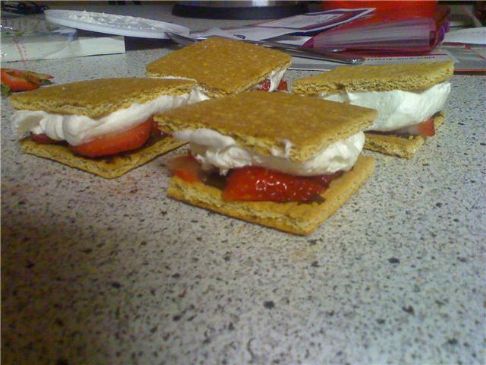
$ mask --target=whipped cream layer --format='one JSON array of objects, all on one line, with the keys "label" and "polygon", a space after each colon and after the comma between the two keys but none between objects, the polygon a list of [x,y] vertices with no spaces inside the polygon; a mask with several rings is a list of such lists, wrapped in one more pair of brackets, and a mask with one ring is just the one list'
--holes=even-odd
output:
[{"label": "whipped cream layer", "polygon": [[[281,69],[274,70],[264,79],[266,80],[267,78],[270,82],[270,87],[268,91],[270,92],[275,91],[278,87],[287,69],[288,68],[285,68]],[[167,79],[178,79],[189,80],[197,82],[197,80],[180,76],[162,76],[158,78]],[[204,88],[200,87],[201,91],[202,94],[208,99],[210,98],[207,92]],[[252,89],[258,89],[258,88],[261,83],[257,85]]]},{"label": "whipped cream layer", "polygon": [[147,103],[142,104],[134,103],[130,107],[118,110],[100,119],[93,119],[89,117],[81,115],[65,115],[48,113],[43,111],[38,111],[20,110],[14,113],[13,119],[14,125],[20,138],[24,137],[30,133],[37,134],[45,134],[50,138],[57,141],[67,141],[71,146],[80,145],[103,135],[119,131],[127,130],[147,120],[157,113],[183,105],[196,102],[207,99],[200,89],[196,88],[189,93],[180,95],[163,95]]},{"label": "whipped cream layer", "polygon": [[350,103],[350,104],[374,109],[378,111],[378,117],[371,126],[366,130],[387,132],[417,124],[427,120],[443,108],[451,90],[451,86],[449,82],[443,82],[421,92],[416,92],[396,90],[377,92],[373,91],[367,92],[347,92],[331,95],[322,93],[320,97],[327,100]]},{"label": "whipped cream layer", "polygon": [[247,166],[259,166],[293,175],[304,176],[309,176],[334,173],[338,171],[347,171],[352,168],[363,148],[365,137],[363,131],[353,135],[344,140],[335,142],[322,150],[309,160],[302,162],[291,161],[289,157],[292,146],[290,140],[283,141],[284,149],[273,149],[270,156],[265,156],[251,151],[239,146],[233,138],[221,134],[213,130],[204,128],[193,130],[189,129],[175,132],[174,137],[190,143],[192,155],[201,163],[203,170],[219,169],[220,173],[224,175],[231,169]]}]

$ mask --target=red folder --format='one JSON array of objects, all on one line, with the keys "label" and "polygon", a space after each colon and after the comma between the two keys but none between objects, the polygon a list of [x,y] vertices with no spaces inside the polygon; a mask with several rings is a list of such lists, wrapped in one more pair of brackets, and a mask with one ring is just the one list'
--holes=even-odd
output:
[{"label": "red folder", "polygon": [[[417,54],[430,52],[441,42],[448,26],[447,17],[450,8],[442,6],[435,7],[436,2],[419,2],[430,6],[422,9],[404,7],[401,11],[392,10],[391,5],[397,7],[404,6],[403,3],[417,3],[408,1],[400,2],[369,2],[357,1],[351,3],[355,6],[371,6],[371,3],[379,3],[380,7],[370,16],[355,21],[323,32],[315,36],[307,42],[304,46],[324,49],[343,50],[356,52],[373,53],[412,53]],[[332,1],[329,3],[349,3],[340,1]]]}]

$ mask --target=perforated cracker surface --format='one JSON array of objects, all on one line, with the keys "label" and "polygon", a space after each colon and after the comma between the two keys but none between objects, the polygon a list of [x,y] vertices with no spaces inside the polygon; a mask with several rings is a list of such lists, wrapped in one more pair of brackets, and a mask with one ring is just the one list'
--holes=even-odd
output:
[{"label": "perforated cracker surface", "polygon": [[190,92],[195,85],[195,81],[185,80],[169,80],[146,78],[108,78],[82,81],[45,87],[35,90],[16,94],[10,97],[10,101],[16,109],[31,110],[40,110],[55,114],[74,115],[83,115],[94,119],[102,117],[117,110],[128,107],[134,103],[145,103],[162,95],[180,95]]},{"label": "perforated cracker surface", "polygon": [[195,80],[213,97],[217,97],[244,91],[264,80],[273,70],[287,68],[291,62],[291,57],[285,53],[240,41],[221,38],[210,38],[173,52],[147,65],[146,70],[148,76],[162,77],[166,76],[190,78]]},{"label": "perforated cracker surface", "polygon": [[163,131],[172,132],[187,129],[210,128],[235,139],[238,144],[248,149],[256,151],[264,155],[271,155],[273,150],[283,150],[286,143],[290,142],[292,146],[289,155],[290,160],[303,161],[307,160],[332,143],[345,138],[362,130],[371,125],[377,114],[375,110],[309,97],[280,93],[270,93],[258,91],[253,91],[218,99],[214,99],[168,111],[154,117]]},{"label": "perforated cracker surface", "polygon": [[370,66],[344,66],[338,67],[331,71],[312,76],[299,79],[294,81],[292,87],[292,91],[298,94],[307,95],[316,95],[320,93],[326,93],[331,94],[346,91],[379,91],[402,90],[410,91],[427,89],[438,83],[445,81],[452,77],[454,69],[454,65],[452,61],[440,62],[413,64],[405,64]]}]

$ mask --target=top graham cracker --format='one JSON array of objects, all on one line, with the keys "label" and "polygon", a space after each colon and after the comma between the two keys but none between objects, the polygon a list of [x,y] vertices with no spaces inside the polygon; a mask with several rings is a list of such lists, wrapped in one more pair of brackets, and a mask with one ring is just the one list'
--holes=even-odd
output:
[{"label": "top graham cracker", "polygon": [[350,66],[346,66],[338,67],[331,71],[312,76],[299,79],[293,82],[292,89],[294,93],[305,95],[317,95],[321,93],[330,94],[342,92],[379,91],[388,91],[395,90],[414,91],[423,90],[445,81],[452,77],[454,69],[454,65],[452,61],[447,61],[443,62],[437,62],[413,64],[409,64]]},{"label": "top graham cracker", "polygon": [[196,80],[200,86],[204,88],[210,97],[219,97],[246,91],[267,78],[272,72],[288,68],[291,63],[291,57],[285,53],[240,41],[213,37],[206,40],[198,42],[171,53],[147,65],[146,70],[147,76],[156,77],[178,77]]},{"label": "top graham cracker", "polygon": [[186,80],[171,80],[147,78],[112,78],[108,79],[96,79],[44,87],[31,91],[15,94],[8,99],[16,109],[31,110],[41,110],[50,113],[68,115],[81,115],[96,119],[102,117],[122,108],[126,108],[135,103],[143,104],[163,95],[182,95],[190,92],[196,85],[194,81]]},{"label": "top graham cracker", "polygon": [[208,100],[159,114],[154,117],[161,130],[169,133],[181,130],[207,128],[234,139],[240,146],[267,156],[284,154],[289,144],[288,158],[292,161],[302,162],[312,158],[324,148],[337,141],[342,140],[369,127],[378,114],[375,110],[309,97],[278,92],[274,93],[252,91],[222,98]]}]

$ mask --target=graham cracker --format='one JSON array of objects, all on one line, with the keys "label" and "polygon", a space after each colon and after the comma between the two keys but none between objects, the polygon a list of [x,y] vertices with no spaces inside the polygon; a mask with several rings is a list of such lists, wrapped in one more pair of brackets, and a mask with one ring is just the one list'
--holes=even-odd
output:
[{"label": "graham cracker", "polygon": [[74,154],[68,146],[56,144],[40,144],[33,141],[28,138],[20,141],[22,151],[26,153],[56,161],[69,166],[109,179],[118,177],[146,163],[160,155],[175,149],[184,144],[170,137],[164,137],[154,143],[142,147],[138,150],[110,157],[97,159],[87,158]]},{"label": "graham cracker", "polygon": [[[427,137],[417,136],[401,137],[401,136],[378,134],[370,132],[366,132],[366,138],[364,148],[373,151],[408,159],[412,158],[420,147],[425,143]],[[444,114],[441,112],[434,116],[434,124],[436,129],[441,125],[442,125],[445,119]]]},{"label": "graham cracker", "polygon": [[189,183],[175,176],[171,178],[168,190],[168,196],[187,203],[249,222],[255,223],[297,235],[307,235],[311,233],[324,221],[349,199],[368,178],[374,172],[374,160],[370,157],[360,156],[353,169],[331,182],[329,188],[321,195],[323,202],[304,203],[290,202],[285,203],[267,202],[248,202],[226,201],[222,199],[222,190],[199,182]]},{"label": "graham cracker", "polygon": [[157,115],[153,118],[159,125],[160,129],[168,133],[189,129],[209,128],[232,138],[241,146],[267,156],[273,155],[274,151],[285,151],[286,144],[291,144],[288,158],[293,161],[302,162],[314,157],[318,152],[334,142],[342,140],[371,126],[377,115],[375,110],[315,98],[282,93],[271,93],[259,91],[253,91],[218,99],[213,99],[175,109]]},{"label": "graham cracker", "polygon": [[454,70],[454,65],[453,61],[438,62],[407,64],[374,65],[354,66],[344,66],[338,67],[331,71],[312,76],[299,79],[294,81],[292,87],[292,92],[303,95],[317,95],[321,93],[333,94],[342,92],[379,91],[401,90],[408,91],[414,91],[427,89],[452,77]]},{"label": "graham cracker", "polygon": [[100,118],[120,109],[128,107],[134,103],[145,103],[162,95],[182,95],[190,92],[195,85],[195,81],[187,80],[173,80],[146,78],[111,78],[107,79],[97,79],[43,87],[32,91],[15,94],[8,99],[16,109],[29,110],[40,110],[51,113],[69,115],[84,115],[94,119]]},{"label": "graham cracker", "polygon": [[232,40],[218,37],[212,37],[206,40],[192,44],[152,62],[146,66],[146,74],[151,77],[181,77],[196,80],[206,91],[210,97],[219,97],[248,90],[267,78],[272,71],[286,69],[291,65],[291,58],[288,54],[278,51],[236,40]]}]

